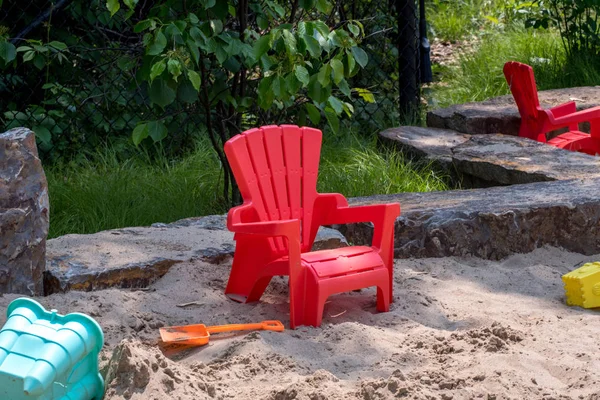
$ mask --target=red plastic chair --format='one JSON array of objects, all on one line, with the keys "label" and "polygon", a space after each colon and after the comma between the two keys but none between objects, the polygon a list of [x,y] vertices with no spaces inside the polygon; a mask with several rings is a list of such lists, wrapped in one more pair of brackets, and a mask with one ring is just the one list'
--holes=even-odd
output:
[{"label": "red plastic chair", "polygon": [[[225,151],[244,201],[243,205],[231,209],[228,214],[228,228],[235,233],[236,247],[232,268],[225,292],[228,297],[238,302],[251,302],[259,300],[274,275],[289,275],[290,323],[292,329],[301,325],[320,326],[325,302],[329,295],[373,286],[377,286],[377,311],[386,312],[392,299],[394,223],[400,212],[399,204],[387,204],[349,207],[346,199],[340,194],[321,194],[316,192],[322,133],[317,129],[287,125],[251,129],[234,137],[225,144]],[[355,246],[332,250],[310,251],[320,225],[353,223],[367,221],[374,223],[372,246]]]},{"label": "red plastic chair", "polygon": [[[521,116],[521,123],[519,135],[560,148],[581,152],[593,155],[600,154],[600,106],[577,112],[575,102],[571,101],[546,110],[542,109],[539,102],[533,69],[528,65],[517,62],[507,62],[504,66],[504,74]],[[546,137],[546,133],[566,127],[570,130],[548,141]],[[590,121],[590,134],[579,131],[579,123]]]}]

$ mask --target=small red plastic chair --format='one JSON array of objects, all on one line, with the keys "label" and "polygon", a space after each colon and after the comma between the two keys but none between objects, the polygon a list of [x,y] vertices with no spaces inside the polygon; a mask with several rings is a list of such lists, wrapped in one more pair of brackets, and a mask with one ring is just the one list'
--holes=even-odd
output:
[{"label": "small red plastic chair", "polygon": [[[592,155],[600,154],[600,106],[577,112],[574,100],[546,110],[540,107],[533,70],[529,65],[512,61],[506,63],[503,70],[505,77],[519,110],[521,121],[519,136],[525,137],[563,149],[581,152]],[[566,127],[570,130],[548,141],[546,137],[546,133]],[[590,121],[590,134],[579,131],[579,123]]]},{"label": "small red plastic chair", "polygon": [[[386,312],[392,299],[394,223],[400,212],[399,204],[387,204],[350,207],[342,194],[321,194],[316,191],[322,136],[321,131],[312,128],[283,125],[252,129],[234,137],[225,144],[225,152],[244,201],[242,205],[231,209],[228,214],[228,228],[235,233],[236,247],[232,268],[225,292],[228,297],[238,302],[253,302],[259,300],[273,276],[289,275],[290,323],[292,329],[301,325],[320,326],[325,302],[330,295],[373,286],[377,286],[377,311]],[[372,222],[374,226],[372,246],[354,246],[332,250],[310,251],[320,225],[355,223],[356,222]]]}]

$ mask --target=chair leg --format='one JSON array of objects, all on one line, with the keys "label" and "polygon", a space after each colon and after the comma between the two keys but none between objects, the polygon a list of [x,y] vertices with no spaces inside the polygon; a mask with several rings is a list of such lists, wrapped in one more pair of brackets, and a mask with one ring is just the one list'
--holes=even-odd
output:
[{"label": "chair leg", "polygon": [[246,300],[247,303],[259,301],[270,282],[273,276],[266,276],[259,279],[255,282],[253,287]]},{"label": "chair leg", "polygon": [[233,261],[231,271],[225,291],[226,296],[235,301],[244,303],[258,301],[271,280],[271,276],[264,276],[262,272],[268,261],[265,257],[256,257],[263,252],[264,243],[252,240],[239,240],[236,244],[236,251]]},{"label": "chair leg", "polygon": [[391,294],[389,290],[389,285],[385,284],[387,285],[381,286],[377,286],[377,305],[376,307],[378,312],[388,312],[389,310],[390,302],[391,298],[390,297]]},{"label": "chair leg", "polygon": [[303,277],[304,282],[299,282],[295,285],[294,296],[290,296],[290,325],[293,330],[299,326],[309,326],[318,327],[321,325],[324,306],[326,300],[328,296],[322,291],[315,276],[306,270]]}]

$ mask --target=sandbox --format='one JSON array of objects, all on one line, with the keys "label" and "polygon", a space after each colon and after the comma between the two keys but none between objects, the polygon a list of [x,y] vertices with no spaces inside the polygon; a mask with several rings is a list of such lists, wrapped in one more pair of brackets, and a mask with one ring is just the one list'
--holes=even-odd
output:
[{"label": "sandbox", "polygon": [[[105,345],[101,354],[101,369],[107,383],[105,399],[270,399],[275,400],[320,399],[599,399],[600,389],[596,376],[600,361],[595,358],[600,321],[597,311],[566,306],[561,276],[587,262],[600,260],[600,161],[594,157],[563,151],[519,138],[490,134],[474,135],[430,128],[403,128],[381,132],[384,142],[452,171],[467,190],[432,193],[412,193],[351,199],[352,205],[399,201],[403,211],[395,226],[394,300],[389,313],[376,313],[374,288],[332,296],[326,305],[322,327],[272,332],[250,332],[215,337],[204,347],[166,346],[159,341],[159,327],[172,325],[246,323],[277,319],[290,326],[287,278],[275,277],[259,304],[239,304],[226,299],[224,291],[234,249],[232,234],[226,230],[224,216],[212,216],[144,227],[112,230],[91,235],[69,235],[48,241],[43,287],[46,297],[34,297],[48,309],[58,309],[61,313],[84,312],[97,320],[105,331]],[[369,243],[372,230],[370,223],[322,228],[316,243],[319,249]],[[0,296],[0,310],[20,295]]]},{"label": "sandbox", "polygon": [[[560,276],[587,261],[597,260],[599,256],[586,256],[554,248],[541,248],[527,254],[511,256],[501,261],[488,261],[472,257],[397,260],[395,266],[394,302],[389,313],[376,313],[374,291],[369,289],[331,297],[325,308],[323,325],[319,328],[304,327],[282,332],[255,332],[211,340],[207,346],[196,348],[160,347],[158,332],[159,326],[196,323],[219,324],[279,319],[287,326],[289,311],[286,280],[275,278],[260,303],[247,305],[230,302],[223,293],[230,266],[228,262],[216,265],[200,261],[179,263],[158,281],[144,289],[109,289],[92,292],[73,291],[36,299],[47,307],[57,308],[62,312],[84,312],[94,317],[103,327],[107,339],[102,354],[101,368],[108,378],[106,400],[127,399],[384,399],[399,398],[422,399],[559,399],[594,398],[600,388],[596,376],[600,362],[594,355],[598,348],[597,334],[600,324],[597,311],[566,307]],[[0,300],[0,308],[5,308],[17,295],[4,295]]]}]

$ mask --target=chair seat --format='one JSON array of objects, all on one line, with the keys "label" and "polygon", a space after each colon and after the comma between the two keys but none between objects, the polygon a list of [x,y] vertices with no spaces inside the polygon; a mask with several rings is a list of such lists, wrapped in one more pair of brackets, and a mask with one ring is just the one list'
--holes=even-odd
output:
[{"label": "chair seat", "polygon": [[546,143],[556,147],[562,148],[569,143],[578,140],[589,138],[590,136],[589,134],[579,131],[571,131],[561,134],[554,138]]},{"label": "chair seat", "polygon": [[554,138],[547,142],[549,145],[566,150],[579,152],[591,155],[595,155],[600,154],[600,141],[599,139],[581,131],[570,131]]},{"label": "chair seat", "polygon": [[301,259],[304,264],[310,266],[319,278],[328,278],[358,273],[385,267],[384,263],[377,249],[371,247],[361,246],[354,246],[337,249],[316,251],[302,254]]}]

